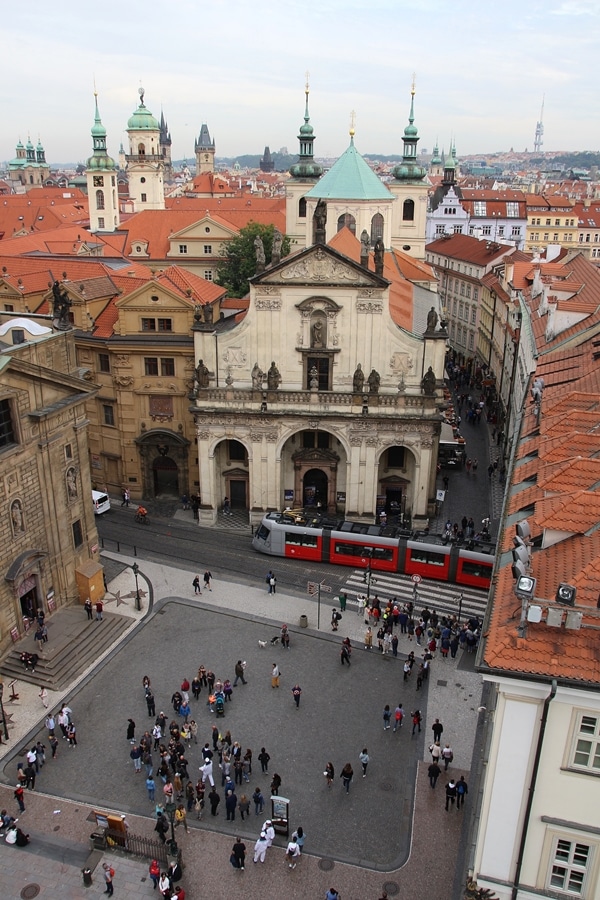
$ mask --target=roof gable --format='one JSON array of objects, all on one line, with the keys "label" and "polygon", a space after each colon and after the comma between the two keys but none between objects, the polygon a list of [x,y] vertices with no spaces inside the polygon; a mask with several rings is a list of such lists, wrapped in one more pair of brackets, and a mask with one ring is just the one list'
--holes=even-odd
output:
[{"label": "roof gable", "polygon": [[310,247],[293,256],[288,256],[277,265],[250,279],[252,285],[283,284],[295,284],[339,286],[340,284],[365,287],[372,287],[380,290],[388,287],[389,283],[386,279],[364,268],[348,257],[343,255],[330,246],[319,244]]}]

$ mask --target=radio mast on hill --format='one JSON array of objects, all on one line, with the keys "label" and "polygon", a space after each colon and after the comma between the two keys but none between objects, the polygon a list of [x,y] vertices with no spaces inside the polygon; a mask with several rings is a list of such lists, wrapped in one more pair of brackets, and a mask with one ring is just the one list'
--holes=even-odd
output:
[{"label": "radio mast on hill", "polygon": [[540,116],[539,120],[536,125],[534,143],[534,148],[533,146],[534,153],[538,153],[542,151],[544,129],[543,122],[543,118],[544,106],[545,94],[542,101]]}]

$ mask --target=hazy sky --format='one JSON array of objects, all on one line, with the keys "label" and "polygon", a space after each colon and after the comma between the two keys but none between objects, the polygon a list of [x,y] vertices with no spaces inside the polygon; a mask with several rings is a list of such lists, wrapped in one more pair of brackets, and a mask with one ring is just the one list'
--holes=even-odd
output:
[{"label": "hazy sky", "polygon": [[284,146],[297,154],[297,133],[303,117],[305,71],[310,71],[310,107],[317,156],[337,156],[347,147],[350,112],[356,110],[356,146],[362,154],[400,152],[408,113],[412,72],[416,72],[416,121],[423,146],[430,151],[436,139],[447,148],[454,133],[458,154],[531,148],[544,93],[544,150],[600,148],[595,62],[600,41],[600,0],[506,0],[490,4],[476,0],[306,0],[179,0],[175,3],[104,0],[100,3],[31,0],[11,5],[2,27],[0,160],[12,159],[17,139],[41,138],[49,162],[83,161],[91,154],[94,78],[110,153],[115,157],[143,83],[147,108],[159,118],[162,106],[173,137],[173,158],[193,157],[194,138],[206,121],[220,157],[262,152],[267,143],[273,152]]}]

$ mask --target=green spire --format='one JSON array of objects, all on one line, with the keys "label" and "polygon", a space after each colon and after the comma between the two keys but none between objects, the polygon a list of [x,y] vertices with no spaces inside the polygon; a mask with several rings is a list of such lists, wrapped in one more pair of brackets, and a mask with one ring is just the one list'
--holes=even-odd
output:
[{"label": "green spire", "polygon": [[91,130],[91,134],[93,142],[93,155],[87,160],[87,169],[104,170],[112,170],[117,169],[114,160],[107,154],[106,139],[106,130],[101,121],[98,105],[98,97],[97,92],[94,92],[95,104],[95,112],[94,123]]},{"label": "green spire", "polygon": [[419,140],[418,130],[414,123],[414,108],[415,82],[413,76],[413,81],[411,89],[411,102],[409,116],[409,123],[404,130],[403,145],[404,143],[402,163],[394,168],[393,173],[395,179],[401,181],[420,181],[426,176],[426,170],[417,164],[417,144]]},{"label": "green spire", "polygon": [[298,138],[300,143],[298,161],[290,167],[289,171],[292,177],[304,180],[315,180],[322,175],[322,167],[315,163],[314,158],[314,129],[310,123],[309,106],[309,84],[307,79],[305,86],[305,103],[304,124],[300,126]]}]

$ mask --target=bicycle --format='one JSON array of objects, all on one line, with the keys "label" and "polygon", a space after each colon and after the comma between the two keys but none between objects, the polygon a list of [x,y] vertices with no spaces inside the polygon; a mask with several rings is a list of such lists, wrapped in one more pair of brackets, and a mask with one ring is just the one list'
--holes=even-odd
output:
[{"label": "bicycle", "polygon": [[138,512],[137,511],[134,518],[136,523],[142,523],[148,525],[149,521],[147,513],[142,514]]}]

